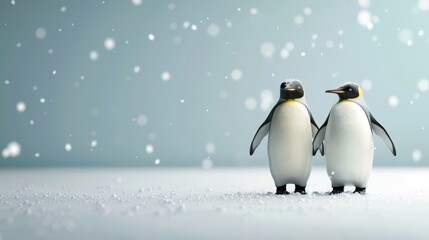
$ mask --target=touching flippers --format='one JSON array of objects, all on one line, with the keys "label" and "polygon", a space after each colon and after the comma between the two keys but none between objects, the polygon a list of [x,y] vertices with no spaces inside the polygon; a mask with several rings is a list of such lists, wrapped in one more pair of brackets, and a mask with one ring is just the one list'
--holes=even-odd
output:
[{"label": "touching flippers", "polygon": [[320,128],[317,133],[313,140],[313,156],[316,154],[318,149],[319,149],[320,147],[322,156],[324,155],[324,151],[323,142],[325,138],[327,123],[328,125],[329,116],[329,114],[326,120]]},{"label": "touching flippers", "polygon": [[[314,139],[316,135],[319,130],[319,128],[316,123],[311,113],[308,109],[307,107],[307,109],[309,113],[311,123],[312,129],[311,127],[312,133],[312,135],[313,139]],[[319,149],[322,156],[324,155],[324,147],[323,142],[320,147],[317,149]],[[315,154],[316,153],[312,154],[315,155]],[[316,151],[317,153],[317,150]]]}]

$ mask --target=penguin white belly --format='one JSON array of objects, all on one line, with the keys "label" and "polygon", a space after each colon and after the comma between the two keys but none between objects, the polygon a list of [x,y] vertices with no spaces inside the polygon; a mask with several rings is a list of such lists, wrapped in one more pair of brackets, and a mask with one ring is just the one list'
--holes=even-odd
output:
[{"label": "penguin white belly", "polygon": [[268,143],[268,150],[270,170],[277,187],[287,184],[296,184],[305,187],[311,171],[312,151],[312,137],[310,117],[307,108],[301,103],[294,101],[287,101],[276,108],[271,121]]},{"label": "penguin white belly", "polygon": [[372,133],[367,116],[363,109],[356,103],[349,101],[342,101],[333,106],[331,111],[326,131],[325,140],[325,153],[327,164],[327,171],[328,175],[331,179],[333,187],[352,185],[365,188],[372,168],[374,147],[373,142]]}]

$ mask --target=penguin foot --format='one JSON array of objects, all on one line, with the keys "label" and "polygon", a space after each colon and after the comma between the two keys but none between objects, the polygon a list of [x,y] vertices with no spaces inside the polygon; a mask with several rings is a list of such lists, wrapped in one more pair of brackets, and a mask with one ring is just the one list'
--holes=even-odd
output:
[{"label": "penguin foot", "polygon": [[299,193],[305,195],[303,194],[307,194],[306,193],[305,187],[306,189],[305,185],[304,187],[297,185],[295,185],[295,189],[294,193]]},{"label": "penguin foot", "polygon": [[286,185],[278,187],[277,186],[276,195],[285,195],[290,193],[286,191]]},{"label": "penguin foot", "polygon": [[344,192],[344,186],[341,186],[337,187],[333,187],[333,189],[330,193],[330,195],[339,194]]},{"label": "penguin foot", "polygon": [[364,195],[366,192],[366,188],[356,187],[354,192],[352,193],[358,193],[362,195]]}]

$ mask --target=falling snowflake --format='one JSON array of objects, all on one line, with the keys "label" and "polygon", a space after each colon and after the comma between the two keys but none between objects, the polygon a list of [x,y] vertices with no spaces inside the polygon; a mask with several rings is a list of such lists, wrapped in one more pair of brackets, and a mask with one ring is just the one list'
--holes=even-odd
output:
[{"label": "falling snowflake", "polygon": [[212,168],[213,167],[213,163],[211,159],[207,158],[202,161],[202,165],[203,169],[206,169],[207,170]]},{"label": "falling snowflake", "polygon": [[152,154],[154,152],[154,148],[152,144],[147,144],[145,149],[147,154]]},{"label": "falling snowflake", "polygon": [[135,74],[140,73],[141,68],[139,67],[141,66],[135,66],[133,70],[133,71]]},{"label": "falling snowflake", "polygon": [[370,91],[368,90],[372,89],[372,84],[371,80],[367,79],[364,79],[361,83],[362,89],[366,91]]},{"label": "falling snowflake", "polygon": [[404,28],[400,30],[399,34],[398,38],[399,37],[400,42],[409,46],[413,45],[413,32],[411,30]]},{"label": "falling snowflake", "polygon": [[98,145],[98,141],[96,140],[92,140],[90,144],[91,147],[94,148]]},{"label": "falling snowflake", "polygon": [[286,48],[285,48],[281,50],[280,55],[282,59],[285,59],[289,57],[290,53]]},{"label": "falling snowflake", "polygon": [[268,111],[270,108],[274,100],[272,91],[268,90],[263,90],[260,95],[261,100],[260,105],[260,109],[263,111]]},{"label": "falling snowflake", "polygon": [[250,12],[251,15],[257,15],[258,13],[258,9],[256,8],[251,8],[249,12]]},{"label": "falling snowflake", "polygon": [[302,25],[304,21],[304,17],[300,15],[297,15],[294,19],[295,24],[300,25]]},{"label": "falling snowflake", "polygon": [[162,80],[165,81],[169,81],[171,77],[170,73],[166,71],[164,72],[162,72],[161,77]]},{"label": "falling snowflake", "polygon": [[269,42],[266,42],[261,45],[260,50],[261,53],[264,57],[269,58],[273,56],[275,52],[275,47],[273,43]]},{"label": "falling snowflake", "polygon": [[36,38],[40,39],[44,39],[46,37],[47,33],[45,29],[43,28],[38,28],[35,33]]},{"label": "falling snowflake", "polygon": [[306,8],[305,7],[303,11],[304,13],[304,14],[308,16],[312,15],[313,12],[311,8],[307,7]]},{"label": "falling snowflake", "polygon": [[190,26],[190,22],[189,21],[185,21],[183,24],[183,28],[186,29],[188,29]]},{"label": "falling snowflake", "polygon": [[17,111],[22,113],[23,112],[27,111],[26,110],[26,104],[23,102],[18,102],[16,106]]},{"label": "falling snowflake", "polygon": [[285,48],[289,51],[291,51],[295,49],[295,44],[292,42],[288,42],[285,44]]},{"label": "falling snowflake", "polygon": [[2,157],[5,158],[10,158],[8,157],[14,158],[19,156],[21,152],[21,148],[20,144],[14,141],[12,142],[11,142],[3,149],[2,153]]},{"label": "falling snowflake", "polygon": [[138,6],[142,4],[142,0],[132,0],[132,3],[136,6]]},{"label": "falling snowflake", "polygon": [[412,158],[414,162],[419,162],[421,160],[422,154],[420,150],[416,149],[414,150],[413,150],[412,154]]},{"label": "falling snowflake", "polygon": [[257,108],[258,104],[256,100],[257,99],[255,99],[251,97],[250,97],[246,99],[245,102],[245,107],[249,110],[255,110]]},{"label": "falling snowflake", "polygon": [[212,142],[207,142],[205,148],[207,153],[210,154],[214,154],[216,150],[216,147],[214,143]]},{"label": "falling snowflake", "polygon": [[104,45],[106,49],[110,51],[114,49],[115,47],[115,41],[114,39],[109,37],[110,38],[106,38],[104,42]]},{"label": "falling snowflake", "polygon": [[366,8],[370,7],[371,3],[371,0],[358,0],[358,4],[361,6],[359,7]]},{"label": "falling snowflake", "polygon": [[243,75],[241,70],[239,69],[235,69],[231,72],[230,76],[231,74],[231,78],[235,81],[237,81],[241,80]]},{"label": "falling snowflake", "polygon": [[94,51],[90,51],[89,56],[90,60],[95,61],[98,59],[98,52],[93,50]]},{"label": "falling snowflake", "polygon": [[419,0],[418,5],[419,9],[422,11],[428,11],[429,9],[429,0]]},{"label": "falling snowflake", "polygon": [[137,119],[137,124],[142,127],[147,125],[148,121],[148,117],[146,115],[142,114],[138,116]]},{"label": "falling snowflake", "polygon": [[419,90],[419,91],[424,92],[428,91],[429,89],[429,81],[426,79],[420,79],[418,82],[417,86]]},{"label": "falling snowflake", "polygon": [[220,26],[218,24],[214,23],[213,23],[209,25],[207,29],[207,32],[210,37],[215,37],[219,35],[220,31]]},{"label": "falling snowflake", "polygon": [[399,99],[395,96],[390,96],[388,100],[390,106],[395,107],[399,104]]},{"label": "falling snowflake", "polygon": [[70,143],[66,143],[65,145],[65,149],[68,153],[69,152],[72,150],[72,145]]},{"label": "falling snowflake", "polygon": [[371,29],[373,28],[372,17],[371,13],[367,10],[361,10],[358,14],[357,20],[360,25],[369,29]]}]

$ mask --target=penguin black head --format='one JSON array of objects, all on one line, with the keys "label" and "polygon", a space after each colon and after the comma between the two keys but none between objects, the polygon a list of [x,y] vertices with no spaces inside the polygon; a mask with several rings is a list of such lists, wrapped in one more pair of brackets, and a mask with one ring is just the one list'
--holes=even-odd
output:
[{"label": "penguin black head", "polygon": [[354,83],[346,83],[336,89],[331,90],[327,90],[324,92],[329,93],[335,93],[339,95],[340,100],[352,99],[359,98],[361,95],[362,97],[362,91],[358,84]]},{"label": "penguin black head", "polygon": [[280,88],[280,98],[285,100],[302,98],[304,96],[304,92],[302,84],[299,80],[292,80],[290,81],[289,81],[281,83]]}]

